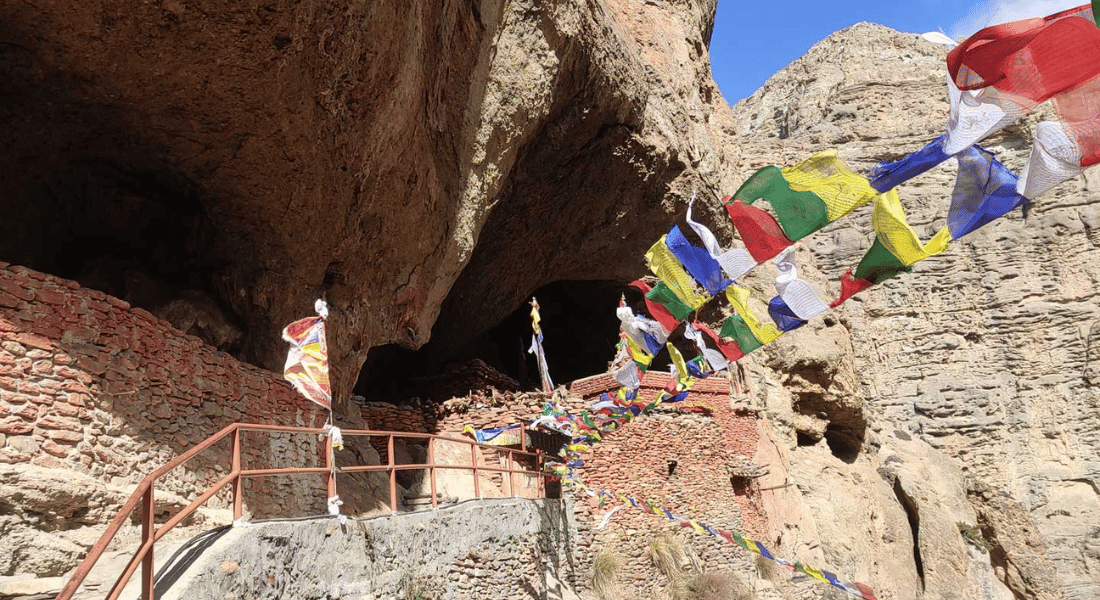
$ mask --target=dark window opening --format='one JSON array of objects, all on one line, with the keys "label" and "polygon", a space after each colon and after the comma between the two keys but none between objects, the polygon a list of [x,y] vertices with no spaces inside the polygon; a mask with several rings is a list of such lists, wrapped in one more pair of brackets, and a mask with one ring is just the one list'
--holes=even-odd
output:
[{"label": "dark window opening", "polygon": [[812,446],[816,445],[821,439],[816,439],[809,435],[805,433],[801,432],[796,432],[796,440],[797,446],[801,447]]}]

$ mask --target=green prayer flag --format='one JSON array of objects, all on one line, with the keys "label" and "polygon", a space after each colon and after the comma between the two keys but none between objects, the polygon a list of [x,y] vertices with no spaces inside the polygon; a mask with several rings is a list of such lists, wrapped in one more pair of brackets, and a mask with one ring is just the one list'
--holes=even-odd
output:
[{"label": "green prayer flag", "polygon": [[677,321],[682,321],[688,318],[693,311],[690,306],[684,303],[663,280],[658,282],[650,291],[645,294],[646,298],[662,305],[670,312]]},{"label": "green prayer flag", "polygon": [[751,330],[740,315],[733,315],[725,320],[720,331],[720,336],[726,338],[732,338],[736,340],[741,349],[744,354],[748,354],[761,346],[761,342],[753,335]]},{"label": "green prayer flag", "polygon": [[829,223],[827,208],[823,200],[815,193],[810,191],[798,192],[792,190],[780,169],[774,166],[769,166],[757,171],[737,190],[734,197],[747,206],[759,199],[763,199],[769,202],[783,231],[791,241],[797,241],[820,229]]},{"label": "green prayer flag", "polygon": [[868,280],[876,284],[891,278],[902,272],[911,272],[913,267],[905,265],[876,238],[875,242],[862,259],[857,268],[855,274],[856,278]]}]

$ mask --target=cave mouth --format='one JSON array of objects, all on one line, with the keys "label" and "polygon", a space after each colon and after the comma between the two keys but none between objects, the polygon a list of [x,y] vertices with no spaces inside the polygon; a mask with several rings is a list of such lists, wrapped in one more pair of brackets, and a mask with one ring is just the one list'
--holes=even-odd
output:
[{"label": "cave mouth", "polygon": [[0,198],[5,212],[0,231],[0,260],[70,280],[141,307],[224,350],[235,352],[243,333],[232,313],[219,298],[219,278],[224,266],[216,257],[214,220],[208,216],[202,201],[204,192],[194,173],[188,175],[163,144],[152,140],[160,132],[154,127],[145,128],[141,115],[122,106],[95,100],[103,94],[82,87],[86,80],[52,63],[37,52],[39,45],[33,32],[20,30],[17,23],[5,23],[4,39],[25,41],[0,49],[0,78],[11,83],[0,105],[0,120],[6,131],[0,142]]},{"label": "cave mouth", "polygon": [[0,243],[0,259],[75,282],[86,288],[97,290],[149,311],[185,332],[199,337],[219,349],[235,353],[243,333],[231,312],[218,299],[215,283],[222,266],[213,253],[214,228],[200,201],[200,186],[168,167],[138,166],[114,159],[94,156],[72,156],[39,181],[25,181],[22,188],[9,193],[6,205],[12,230]]},{"label": "cave mouth", "polygon": [[[527,352],[531,344],[532,333],[529,301],[532,296],[538,299],[548,367],[555,386],[605,372],[618,344],[620,323],[614,313],[620,298],[628,289],[625,284],[614,281],[562,280],[543,285],[522,300],[519,306],[493,327],[473,337],[471,342],[456,348],[437,337],[438,324],[443,318],[462,321],[463,314],[441,315],[430,341],[418,350],[409,350],[393,344],[371,348],[353,392],[367,400],[407,405],[414,397],[438,402],[473,390],[487,383],[503,391],[512,385],[516,391],[540,389],[540,379],[535,356]],[[496,379],[472,372],[469,364],[476,359],[505,377]]]}]

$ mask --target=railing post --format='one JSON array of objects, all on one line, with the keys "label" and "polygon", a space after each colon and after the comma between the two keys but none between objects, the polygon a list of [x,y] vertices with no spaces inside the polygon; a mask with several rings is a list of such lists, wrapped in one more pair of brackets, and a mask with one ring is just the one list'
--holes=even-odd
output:
[{"label": "railing post", "polygon": [[434,444],[435,436],[429,438],[428,451],[429,467],[430,489],[433,509],[438,509],[438,504],[436,488],[436,472],[435,465]]},{"label": "railing post", "polygon": [[521,451],[525,453],[527,452],[527,442],[526,438],[527,436],[525,428],[521,421],[520,426],[520,437]]},{"label": "railing post", "polygon": [[540,499],[545,497],[544,488],[544,474],[542,470],[542,453],[541,449],[536,449],[536,463],[535,468],[537,483],[537,495]]},{"label": "railing post", "polygon": [[470,444],[471,452],[472,468],[475,496],[479,499],[481,499],[477,454],[477,444]]},{"label": "railing post", "polygon": [[337,494],[336,490],[335,471],[335,450],[332,445],[331,441],[331,437],[326,437],[323,442],[325,446],[325,466],[329,469],[326,476],[327,488],[327,498],[334,498]]},{"label": "railing post", "polygon": [[233,502],[233,518],[235,522],[242,518],[243,510],[243,479],[240,474],[241,468],[241,433],[239,427],[233,431],[231,439],[231,471],[236,475],[231,485]]},{"label": "railing post", "polygon": [[389,476],[390,505],[392,514],[398,512],[397,505],[396,480],[396,476],[394,454],[394,443],[393,432],[388,433],[388,454]]},{"label": "railing post", "polygon": [[515,479],[515,466],[513,450],[509,449],[508,452],[508,467],[509,487],[513,498],[517,497]]},{"label": "railing post", "polygon": [[153,600],[154,584],[154,548],[152,542],[155,533],[154,524],[154,488],[151,483],[143,497],[141,512],[142,516],[142,546],[149,544],[149,548],[142,561],[142,600]]}]

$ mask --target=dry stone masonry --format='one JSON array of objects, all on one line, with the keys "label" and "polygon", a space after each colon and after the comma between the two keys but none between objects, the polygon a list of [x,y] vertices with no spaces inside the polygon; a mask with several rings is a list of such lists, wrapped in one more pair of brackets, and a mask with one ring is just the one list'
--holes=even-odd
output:
[{"label": "dry stone masonry", "polygon": [[[108,508],[121,504],[139,479],[234,421],[320,427],[325,418],[319,408],[299,396],[279,375],[236,360],[171,327],[148,312],[75,283],[21,267],[3,264],[0,273],[0,464],[0,486],[8,485],[0,503],[0,530],[8,542],[0,552],[0,572],[12,573],[35,567],[36,527],[68,529],[104,523],[113,517]],[[247,483],[244,502],[251,513],[288,515],[318,512],[324,501],[323,482],[298,477]],[[316,466],[319,449],[315,438],[245,434],[242,457],[246,466]],[[168,475],[160,485],[161,497],[192,498],[229,470],[227,442]],[[71,566],[94,537],[85,536],[42,574],[59,574]],[[74,497],[67,501],[56,495],[42,499],[34,490],[49,490]],[[53,524],[43,524],[37,515],[61,512]],[[46,483],[59,477],[68,481],[52,487]],[[31,547],[12,553],[22,543]],[[95,485],[73,483],[87,480]]]}]

